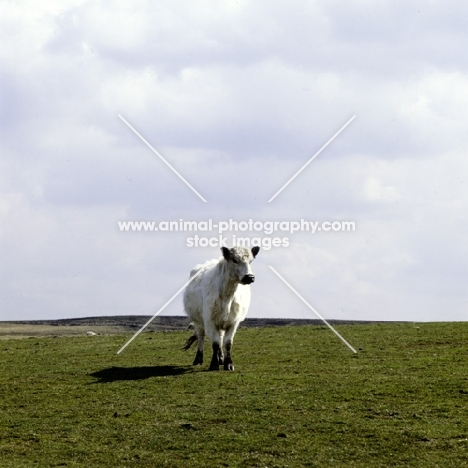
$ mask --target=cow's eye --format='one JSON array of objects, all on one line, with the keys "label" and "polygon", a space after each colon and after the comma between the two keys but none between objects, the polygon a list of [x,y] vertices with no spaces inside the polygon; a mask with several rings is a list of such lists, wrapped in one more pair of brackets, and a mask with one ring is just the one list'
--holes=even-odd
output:
[{"label": "cow's eye", "polygon": [[236,264],[238,264],[238,261],[234,258],[232,258],[232,262]]}]

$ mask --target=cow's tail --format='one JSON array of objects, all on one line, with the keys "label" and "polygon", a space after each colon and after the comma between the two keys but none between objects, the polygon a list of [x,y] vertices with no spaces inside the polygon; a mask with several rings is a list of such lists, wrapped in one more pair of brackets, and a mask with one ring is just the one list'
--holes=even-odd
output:
[{"label": "cow's tail", "polygon": [[183,346],[183,350],[187,351],[192,345],[194,343],[198,341],[197,335],[195,334],[191,336],[187,339],[187,340],[184,347]]}]

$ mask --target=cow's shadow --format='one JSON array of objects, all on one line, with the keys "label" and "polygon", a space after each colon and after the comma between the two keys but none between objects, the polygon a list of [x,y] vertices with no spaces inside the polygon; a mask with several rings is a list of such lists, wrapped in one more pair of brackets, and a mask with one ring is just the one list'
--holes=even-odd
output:
[{"label": "cow's shadow", "polygon": [[191,367],[184,367],[165,365],[167,366],[155,366],[133,367],[110,367],[90,374],[89,375],[99,380],[93,383],[108,383],[118,381],[133,381],[142,380],[154,377],[176,376],[190,372],[194,372]]}]

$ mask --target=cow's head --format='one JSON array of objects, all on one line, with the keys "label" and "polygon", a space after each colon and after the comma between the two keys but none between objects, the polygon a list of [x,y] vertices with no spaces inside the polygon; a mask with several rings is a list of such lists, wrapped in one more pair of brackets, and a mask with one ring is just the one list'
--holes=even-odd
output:
[{"label": "cow's head", "polygon": [[227,262],[231,271],[231,273],[236,279],[240,283],[245,285],[253,283],[255,281],[255,277],[252,272],[250,266],[251,263],[258,253],[261,247],[256,246],[251,249],[248,249],[244,247],[236,246],[230,249],[226,247],[222,247],[221,249],[224,258]]}]

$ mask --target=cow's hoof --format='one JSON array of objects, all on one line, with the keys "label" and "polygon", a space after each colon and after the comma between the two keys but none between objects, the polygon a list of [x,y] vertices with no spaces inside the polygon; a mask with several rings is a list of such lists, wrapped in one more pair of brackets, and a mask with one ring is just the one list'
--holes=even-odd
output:
[{"label": "cow's hoof", "polygon": [[197,351],[197,353],[193,362],[193,364],[194,366],[203,364],[203,353],[199,351]]},{"label": "cow's hoof", "polygon": [[228,363],[224,365],[224,370],[229,371],[234,371],[234,365],[232,363]]},{"label": "cow's hoof", "polygon": [[217,363],[214,364],[212,363],[209,368],[209,371],[219,371],[219,364]]}]

